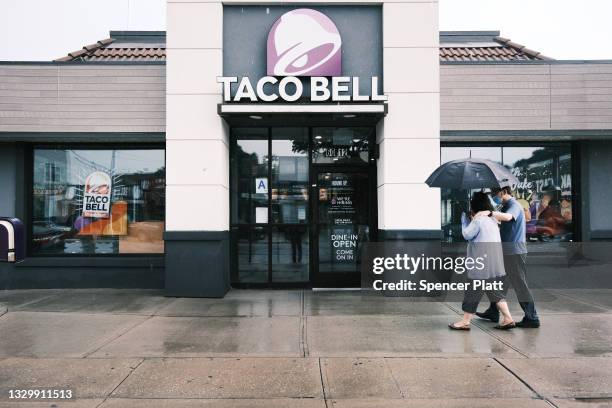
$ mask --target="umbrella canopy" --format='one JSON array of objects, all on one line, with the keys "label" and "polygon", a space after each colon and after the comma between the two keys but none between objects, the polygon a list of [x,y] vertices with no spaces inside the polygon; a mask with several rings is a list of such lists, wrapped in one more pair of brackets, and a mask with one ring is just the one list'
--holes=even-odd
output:
[{"label": "umbrella canopy", "polygon": [[456,160],[445,163],[436,169],[425,182],[428,186],[433,187],[468,190],[469,189],[488,188],[503,187],[518,183],[518,179],[507,169],[498,163],[486,159],[466,158],[467,159]]}]

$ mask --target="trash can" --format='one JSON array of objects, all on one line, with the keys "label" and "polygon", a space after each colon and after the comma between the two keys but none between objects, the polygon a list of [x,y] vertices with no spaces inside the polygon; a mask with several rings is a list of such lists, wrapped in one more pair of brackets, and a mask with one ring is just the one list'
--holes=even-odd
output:
[{"label": "trash can", "polygon": [[22,261],[25,256],[25,237],[23,224],[18,218],[0,217],[0,261],[13,263]]}]

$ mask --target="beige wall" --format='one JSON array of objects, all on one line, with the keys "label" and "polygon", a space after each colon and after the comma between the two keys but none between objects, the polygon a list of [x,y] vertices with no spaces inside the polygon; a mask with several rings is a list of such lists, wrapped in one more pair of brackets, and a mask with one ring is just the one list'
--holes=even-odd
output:
[{"label": "beige wall", "polygon": [[[190,137],[208,133],[211,122],[221,126],[216,113],[217,93],[216,84],[208,84],[214,92],[202,91],[201,78],[186,90],[179,88],[168,91],[168,115],[166,119],[166,67],[162,65],[110,65],[98,64],[76,65],[0,65],[0,132],[165,132],[167,126],[171,133],[179,132]],[[440,94],[424,92],[397,92],[389,90],[390,104],[386,127],[401,128],[409,122],[412,134],[430,134],[439,126],[425,115],[426,107],[440,98],[442,130],[507,130],[612,129],[612,64],[595,63],[581,64],[539,64],[445,65],[440,66]],[[210,69],[206,59],[195,59],[202,69]],[[419,74],[404,65],[404,71]],[[189,120],[198,116],[206,117],[202,120]],[[189,123],[191,131],[184,131]],[[173,103],[184,98],[184,103]]]},{"label": "beige wall", "polygon": [[161,65],[102,65],[98,64],[78,65],[29,64],[25,65],[0,65],[0,132],[164,132],[166,120],[165,87],[165,67]]},{"label": "beige wall", "polygon": [[403,2],[384,2],[383,7],[383,49],[384,91],[389,97],[388,116],[378,125],[377,138],[380,148],[380,158],[378,162],[378,228],[385,230],[440,230],[440,192],[425,185],[424,180],[439,164],[440,113],[439,108],[439,56],[438,1],[408,1]]},{"label": "beige wall", "polygon": [[517,130],[612,129],[612,64],[596,63],[568,63],[560,64],[441,65],[441,124],[443,130]]},{"label": "beige wall", "polygon": [[221,2],[197,1],[169,1],[167,5],[167,86],[166,90],[167,110],[166,146],[167,152],[166,227],[167,231],[229,231],[229,156],[228,131],[223,121],[217,114],[217,104],[221,102],[221,90],[216,78],[222,75],[222,6]]}]

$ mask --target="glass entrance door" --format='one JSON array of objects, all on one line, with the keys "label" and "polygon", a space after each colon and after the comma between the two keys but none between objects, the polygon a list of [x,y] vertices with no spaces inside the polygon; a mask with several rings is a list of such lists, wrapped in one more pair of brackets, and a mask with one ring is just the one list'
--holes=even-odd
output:
[{"label": "glass entrance door", "polygon": [[375,132],[373,127],[233,127],[231,131],[230,164],[231,279],[232,284],[245,287],[260,286],[358,286],[360,282],[359,253],[362,244],[376,237],[376,164],[373,155]]},{"label": "glass entrance door", "polygon": [[313,285],[323,287],[333,286],[356,287],[360,286],[360,250],[362,245],[370,240],[370,201],[371,197],[368,173],[367,169],[358,169],[350,170],[334,168],[323,169],[319,168],[316,174],[315,196],[313,196],[315,225],[313,233],[314,264]]}]

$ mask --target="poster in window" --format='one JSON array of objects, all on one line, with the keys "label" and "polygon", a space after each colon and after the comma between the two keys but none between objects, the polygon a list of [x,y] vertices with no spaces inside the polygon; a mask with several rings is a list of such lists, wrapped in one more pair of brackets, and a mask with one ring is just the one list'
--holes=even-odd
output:
[{"label": "poster in window", "polygon": [[83,199],[83,216],[87,217],[104,218],[109,218],[111,202],[111,193],[112,183],[110,175],[101,171],[95,171],[87,176],[85,184]]}]

